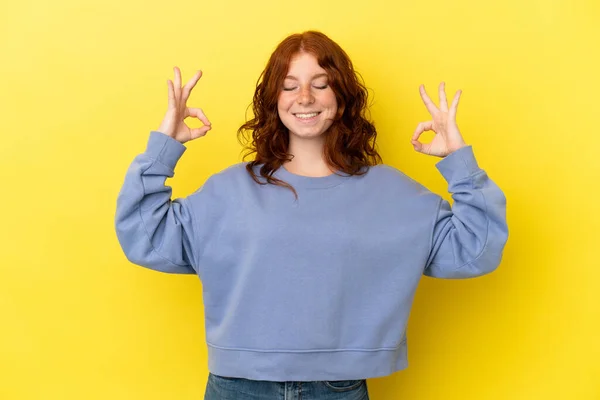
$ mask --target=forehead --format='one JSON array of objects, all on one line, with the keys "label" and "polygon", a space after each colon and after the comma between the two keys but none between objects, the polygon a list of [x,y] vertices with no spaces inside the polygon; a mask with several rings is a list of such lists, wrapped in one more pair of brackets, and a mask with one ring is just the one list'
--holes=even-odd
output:
[{"label": "forehead", "polygon": [[310,53],[302,52],[297,54],[292,58],[288,67],[288,70],[286,78],[295,77],[310,77],[319,74],[326,74],[326,71],[319,65],[316,57]]}]

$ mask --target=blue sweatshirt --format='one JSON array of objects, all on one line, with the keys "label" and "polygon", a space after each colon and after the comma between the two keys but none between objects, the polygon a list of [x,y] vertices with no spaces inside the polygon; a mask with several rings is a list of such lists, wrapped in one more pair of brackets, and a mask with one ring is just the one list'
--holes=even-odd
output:
[{"label": "blue sweatshirt", "polygon": [[117,202],[115,221],[118,240],[129,262],[167,273],[196,274],[202,282],[209,370],[216,375],[274,381],[351,380],[389,375],[407,367],[406,325],[417,286],[423,275],[440,278],[469,278],[489,273],[499,265],[507,238],[506,199],[502,191],[477,164],[471,145],[462,148],[441,159],[435,166],[448,183],[454,206],[390,165],[371,166],[365,176],[332,175],[324,177],[298,176],[281,167],[275,175],[290,184],[299,192],[297,201],[292,191],[281,186],[256,184],[247,172],[243,161],[209,177],[201,188],[187,197],[171,200],[172,189],[164,184],[187,147],[163,133],[151,130],[146,151],[135,158],[127,171]]}]

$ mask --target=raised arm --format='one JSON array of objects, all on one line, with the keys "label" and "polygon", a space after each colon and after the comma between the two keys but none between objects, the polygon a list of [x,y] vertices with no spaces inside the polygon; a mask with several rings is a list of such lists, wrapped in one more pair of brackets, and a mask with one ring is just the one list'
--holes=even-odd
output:
[{"label": "raised arm", "polygon": [[[439,86],[440,108],[436,106],[428,96],[423,85],[419,87],[422,100],[432,116],[432,120],[419,123],[411,139],[411,143],[416,151],[426,154],[444,158],[435,165],[448,182],[454,203],[452,208],[447,200],[440,199],[431,237],[431,250],[424,269],[424,275],[441,278],[467,278],[483,275],[496,269],[501,260],[503,250],[508,238],[508,229],[506,219],[506,197],[500,189],[477,164],[471,147],[465,143],[456,123],[456,114],[461,91],[457,91],[449,108],[447,104],[444,81]],[[425,144],[418,141],[419,136],[425,131],[433,130],[436,134],[431,143]]]},{"label": "raised arm", "polygon": [[[168,80],[169,104],[167,112],[159,129],[150,133],[146,151],[135,158],[127,171],[123,185],[118,195],[115,219],[115,227],[118,240],[128,260],[136,264],[162,272],[191,274],[196,272],[195,249],[199,240],[199,234],[194,213],[201,213],[211,205],[211,192],[208,180],[202,188],[186,198],[171,200],[172,189],[164,183],[168,177],[173,177],[175,165],[186,150],[184,142],[203,136],[210,128],[210,123],[200,109],[187,108],[186,102],[192,89],[202,74],[200,70],[182,89],[179,69],[175,66],[175,86]],[[190,116],[196,116],[206,125],[197,129],[190,129],[183,120]]]}]

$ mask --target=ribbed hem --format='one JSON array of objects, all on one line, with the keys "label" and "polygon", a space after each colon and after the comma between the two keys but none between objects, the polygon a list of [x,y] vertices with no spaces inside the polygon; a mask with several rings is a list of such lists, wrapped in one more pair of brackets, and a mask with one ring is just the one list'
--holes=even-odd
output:
[{"label": "ribbed hem", "polygon": [[209,371],[213,374],[230,377],[237,377],[255,380],[277,381],[281,382],[288,381],[352,380],[386,376],[407,367],[407,348],[405,340],[398,348],[382,350],[349,350],[296,352],[258,351],[220,348],[208,344],[208,361]]},{"label": "ribbed hem", "polygon": [[436,164],[436,167],[440,172],[448,183],[452,181],[457,181],[468,177],[480,171],[481,170],[475,158],[473,151],[472,146],[468,145],[457,150],[451,153]]},{"label": "ribbed hem", "polygon": [[157,160],[162,164],[174,170],[175,166],[187,148],[183,144],[167,135],[157,131],[151,131],[148,141],[146,150],[146,154],[152,158]]}]

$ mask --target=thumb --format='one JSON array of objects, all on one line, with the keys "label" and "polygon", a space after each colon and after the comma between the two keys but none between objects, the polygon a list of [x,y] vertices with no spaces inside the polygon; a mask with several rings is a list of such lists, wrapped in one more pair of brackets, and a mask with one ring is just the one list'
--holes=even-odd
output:
[{"label": "thumb", "polygon": [[424,144],[414,139],[410,141],[413,146],[414,150],[418,152],[427,154],[427,149],[429,145],[428,144]]},{"label": "thumb", "polygon": [[211,126],[209,125],[205,125],[205,126],[198,128],[191,129],[191,138],[194,139],[204,136],[211,128]]}]

